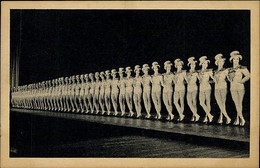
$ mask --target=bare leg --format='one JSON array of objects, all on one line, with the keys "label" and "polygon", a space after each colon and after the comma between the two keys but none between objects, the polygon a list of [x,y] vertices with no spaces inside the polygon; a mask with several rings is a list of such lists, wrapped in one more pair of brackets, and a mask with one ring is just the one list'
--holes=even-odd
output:
[{"label": "bare leg", "polygon": [[181,95],[179,91],[175,91],[174,94],[174,103],[179,114],[179,119],[177,120],[182,121],[184,119],[184,115],[183,114],[181,105],[179,103],[180,97]]},{"label": "bare leg", "polygon": [[116,93],[112,93],[112,102],[115,113],[116,116],[118,113],[117,108],[117,104],[118,94]]}]

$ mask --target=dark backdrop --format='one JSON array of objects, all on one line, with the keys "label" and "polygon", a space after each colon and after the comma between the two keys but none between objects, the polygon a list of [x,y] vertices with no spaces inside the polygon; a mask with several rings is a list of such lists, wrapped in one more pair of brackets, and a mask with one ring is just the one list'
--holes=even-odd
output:
[{"label": "dark backdrop", "polygon": [[[108,70],[115,68],[138,65],[146,63],[150,64],[154,61],[158,61],[160,65],[163,65],[164,61],[169,60],[173,62],[176,58],[180,58],[184,60],[186,69],[187,58],[194,55],[197,59],[203,55],[208,56],[211,61],[210,68],[217,68],[214,64],[214,56],[219,53],[223,53],[226,58],[230,58],[229,53],[234,50],[238,50],[244,56],[241,64],[247,66],[250,70],[250,11],[234,10],[11,10],[11,57],[18,53],[20,57],[20,65],[19,84],[21,85],[56,78],[62,76]],[[244,106],[246,110],[247,119],[249,119],[249,86],[250,82],[247,82]],[[230,94],[228,92],[227,108],[234,118],[236,112]],[[214,112],[218,113],[218,108],[212,94],[212,107]],[[227,61],[225,66],[230,68],[231,64]]]},{"label": "dark backdrop", "polygon": [[[194,56],[198,59],[202,54],[207,56],[212,60],[210,67],[216,68],[214,64],[214,56],[219,53],[223,53],[225,57],[229,57],[229,53],[234,50],[240,51],[243,56],[242,64],[249,66],[250,46],[250,11],[222,11],[214,10],[210,11],[164,10],[65,10],[11,10],[11,50],[14,51],[17,44],[21,42],[20,55],[20,85],[46,80],[58,77],[99,71],[103,71],[109,69],[137,65],[146,63],[150,64],[154,61],[158,61],[162,66],[165,60],[173,61],[177,58],[182,58],[186,64],[187,57]],[[226,66],[232,65],[227,62]]]}]

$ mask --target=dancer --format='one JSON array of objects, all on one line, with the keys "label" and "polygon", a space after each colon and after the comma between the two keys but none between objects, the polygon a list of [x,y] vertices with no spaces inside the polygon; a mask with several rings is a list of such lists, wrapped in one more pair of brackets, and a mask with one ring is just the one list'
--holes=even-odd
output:
[{"label": "dancer", "polygon": [[59,90],[60,96],[59,95],[60,106],[60,111],[63,111],[64,107],[63,100],[64,96],[63,93],[64,95],[63,89],[64,91],[64,79],[62,76],[60,79],[59,77],[59,81],[60,85],[59,83],[60,90],[59,88],[60,92]]},{"label": "dancer", "polygon": [[109,70],[106,70],[105,73],[106,78],[105,83],[105,102],[107,111],[107,115],[110,115],[111,111],[111,83],[110,74]]},{"label": "dancer", "polygon": [[125,114],[125,109],[126,93],[126,81],[124,77],[123,76],[124,68],[119,68],[119,72],[118,73],[120,78],[119,79],[119,87],[120,91],[119,96],[119,103],[121,111],[121,116],[124,116]]},{"label": "dancer", "polygon": [[64,91],[65,99],[65,103],[63,104],[66,104],[66,108],[65,108],[64,112],[69,112],[70,110],[70,103],[69,105],[70,97],[70,92],[69,88],[70,90],[69,85],[69,78],[67,77],[65,77],[65,86]]},{"label": "dancer", "polygon": [[143,91],[143,99],[147,115],[146,114],[145,118],[151,118],[151,113],[150,115],[151,107],[151,77],[148,73],[148,70],[151,68],[147,65],[149,64],[144,64],[142,68],[142,70],[144,74],[142,77]]},{"label": "dancer", "polygon": [[140,75],[140,71],[141,69],[139,65],[136,65],[134,69],[134,71],[136,75],[133,81],[134,92],[134,96],[133,96],[135,107],[137,114],[137,116],[135,117],[140,118],[141,116],[141,103],[142,87],[142,77]]},{"label": "dancer", "polygon": [[111,84],[112,88],[112,92],[111,96],[113,107],[115,112],[114,113],[115,116],[118,114],[117,105],[119,90],[118,86],[119,84],[119,82],[117,78],[116,77],[116,73],[117,73],[115,69],[113,69],[111,70],[112,78],[113,78]]},{"label": "dancer", "polygon": [[94,98],[95,94],[94,96],[95,92],[95,87],[94,74],[92,73],[89,74],[90,82],[90,86],[89,93],[90,93],[88,98],[90,107],[91,109],[91,114],[95,113],[94,112]]},{"label": "dancer", "polygon": [[85,96],[84,97],[85,89],[85,83],[84,76],[82,73],[80,76],[80,82],[79,86],[80,90],[79,97],[80,112],[83,113],[85,112],[85,106],[86,108],[85,103],[85,98],[84,100]]},{"label": "dancer", "polygon": [[223,57],[223,55],[221,54],[217,54],[215,57],[215,65],[219,66],[218,67],[218,68],[214,73],[215,91],[215,97],[218,105],[220,109],[220,116],[218,120],[218,123],[221,124],[223,123],[223,114],[226,119],[226,124],[228,124],[232,121],[231,120],[226,111],[226,101],[227,89],[227,85],[226,81],[228,74],[228,69],[223,68],[226,59],[221,57]]},{"label": "dancer", "polygon": [[130,113],[129,111],[129,115],[131,118],[134,114],[133,109],[133,77],[131,75],[132,70],[131,67],[126,67],[126,75],[127,73],[126,82],[126,100]]},{"label": "dancer", "polygon": [[199,72],[200,89],[199,96],[200,104],[204,110],[206,114],[204,119],[203,121],[204,123],[209,122],[210,124],[213,120],[213,114],[212,116],[210,112],[211,110],[211,104],[210,106],[211,100],[211,96],[210,98],[211,92],[211,87],[209,81],[210,78],[214,79],[212,69],[207,69],[208,65],[210,62],[211,61],[207,60],[207,56],[203,56],[198,60],[200,61],[199,65],[203,67],[201,69]]},{"label": "dancer", "polygon": [[100,85],[99,100],[99,104],[101,108],[102,114],[103,116],[105,113],[105,101],[104,103],[105,99],[104,101],[105,97],[105,80],[104,76],[105,74],[104,72],[100,72],[99,77],[100,75],[101,80]]},{"label": "dancer", "polygon": [[71,107],[71,112],[75,112],[76,108],[75,110],[74,100],[74,96],[75,92],[74,87],[74,82],[73,78],[75,77],[71,76],[69,78],[69,95]]},{"label": "dancer", "polygon": [[76,75],[75,77],[76,81],[74,85],[75,89],[75,95],[74,100],[76,108],[76,112],[79,113],[81,111],[80,108],[80,88],[81,90],[80,85],[80,79],[79,75]]},{"label": "dancer", "polygon": [[152,68],[154,72],[154,74],[152,76],[152,81],[151,79],[152,87],[152,99],[155,106],[156,112],[157,113],[155,117],[157,119],[161,119],[161,113],[160,115],[161,109],[161,87],[163,83],[163,77],[158,71],[160,67],[161,66],[157,63],[159,62],[153,62],[152,64]]},{"label": "dancer", "polygon": [[84,75],[84,80],[83,85],[82,87],[84,88],[84,92],[83,97],[84,106],[86,110],[85,112],[88,113],[93,110],[93,107],[91,99],[90,88],[90,83],[88,79],[89,79],[89,75],[87,74]]},{"label": "dancer", "polygon": [[188,60],[188,66],[190,66],[190,70],[189,71],[186,75],[185,79],[187,83],[187,101],[188,105],[190,108],[193,114],[191,120],[197,122],[200,118],[200,117],[197,112],[197,98],[198,88],[197,83],[196,83],[199,78],[198,75],[197,71],[195,70],[197,61],[195,61],[195,57],[190,57]]},{"label": "dancer", "polygon": [[[184,105],[185,87],[184,82],[186,75],[186,70],[182,70],[183,65],[183,61],[179,59],[174,60],[175,68],[177,68],[177,70],[174,75],[174,82],[175,86],[174,95],[174,103],[177,110],[179,114],[179,118],[178,121],[182,121],[184,119],[185,115],[183,114],[184,110]],[[179,103],[180,100],[180,105]]]},{"label": "dancer", "polygon": [[96,72],[95,75],[95,79],[96,79],[94,87],[94,91],[95,89],[94,94],[93,102],[96,112],[97,115],[100,111],[99,110],[99,102],[98,104],[99,97],[100,87],[99,72]]},{"label": "dancer", "polygon": [[230,57],[231,56],[229,60],[233,63],[233,67],[229,70],[228,80],[229,80],[231,84],[230,89],[233,101],[234,101],[236,108],[237,114],[235,122],[232,124],[237,125],[244,126],[245,124],[245,120],[243,116],[243,100],[245,92],[244,83],[250,79],[250,73],[246,67],[239,64],[239,61],[242,60],[242,56],[238,51],[234,51],[230,53]]},{"label": "dancer", "polygon": [[174,116],[172,112],[173,107],[172,106],[173,88],[174,79],[174,75],[171,71],[172,63],[170,61],[166,61],[164,64],[164,68],[166,71],[167,72],[163,74],[163,100],[166,107],[168,113],[168,117],[165,119],[169,120],[169,121],[174,119]]}]

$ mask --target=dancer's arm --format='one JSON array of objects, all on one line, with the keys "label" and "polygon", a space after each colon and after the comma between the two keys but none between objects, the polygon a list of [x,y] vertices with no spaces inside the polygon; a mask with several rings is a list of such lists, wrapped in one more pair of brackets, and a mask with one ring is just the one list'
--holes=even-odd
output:
[{"label": "dancer's arm", "polygon": [[241,70],[241,71],[244,76],[244,78],[242,78],[241,83],[244,83],[250,79],[250,73],[246,67]]}]

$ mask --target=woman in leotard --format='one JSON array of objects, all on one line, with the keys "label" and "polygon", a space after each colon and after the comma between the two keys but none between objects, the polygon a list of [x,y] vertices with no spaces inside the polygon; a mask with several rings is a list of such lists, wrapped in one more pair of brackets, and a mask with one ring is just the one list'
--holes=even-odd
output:
[{"label": "woman in leotard", "polygon": [[226,124],[228,124],[232,121],[231,120],[226,111],[226,101],[227,89],[227,85],[226,80],[228,76],[228,69],[223,68],[223,66],[225,62],[226,59],[221,57],[223,57],[223,55],[221,54],[217,54],[215,57],[215,65],[219,66],[218,67],[218,69],[214,71],[215,92],[215,97],[218,105],[220,109],[220,116],[218,120],[218,123],[221,124],[223,123],[223,114],[226,119]]},{"label": "woman in leotard", "polygon": [[104,115],[105,113],[105,99],[104,101],[105,97],[105,80],[104,76],[105,74],[104,72],[100,72],[100,73],[99,75],[101,79],[100,84],[99,100],[99,104],[101,108],[102,113],[100,114]]},{"label": "woman in leotard", "polygon": [[92,111],[93,108],[91,99],[90,88],[89,76],[88,74],[84,74],[84,85],[83,83],[84,93],[83,100],[86,111],[84,112],[89,113],[91,111]]},{"label": "woman in leotard", "polygon": [[65,92],[64,96],[65,94],[65,99],[66,109],[63,111],[68,112],[70,111],[69,96],[69,78],[67,77],[65,77],[65,89],[64,94]]},{"label": "woman in leotard", "polygon": [[73,104],[72,108],[72,112],[75,112],[77,109],[76,100],[75,102],[76,93],[75,95],[76,91],[76,82],[74,74],[71,78],[71,94],[70,92],[71,100],[72,105]]},{"label": "woman in leotard", "polygon": [[141,108],[142,110],[141,103],[142,88],[141,84],[142,86],[142,77],[140,75],[140,71],[141,69],[139,65],[136,65],[134,70],[135,74],[136,74],[134,79],[133,81],[134,93],[133,97],[136,111],[137,113],[136,117],[139,118],[141,117]]},{"label": "woman in leotard", "polygon": [[79,82],[80,80],[79,88],[80,86],[79,98],[79,102],[80,112],[83,113],[84,113],[85,109],[84,102],[84,94],[85,90],[83,89],[85,89],[84,85],[85,85],[84,79],[84,75],[82,74],[81,73],[80,78]]},{"label": "woman in leotard", "polygon": [[112,78],[111,84],[112,88],[112,91],[111,96],[113,107],[115,112],[114,113],[115,117],[118,113],[118,108],[117,110],[118,105],[118,103],[117,105],[118,101],[119,87],[118,89],[119,81],[117,77],[116,79],[116,73],[117,73],[115,69],[113,69],[111,70]]},{"label": "woman in leotard", "polygon": [[192,121],[197,122],[200,118],[200,117],[197,112],[197,98],[198,90],[197,81],[199,77],[198,76],[198,72],[195,70],[197,61],[195,61],[195,57],[190,57],[188,60],[188,66],[190,66],[190,68],[189,72],[187,72],[185,80],[186,80],[187,84],[187,101],[188,105],[190,108],[193,114],[191,120]]},{"label": "woman in leotard", "polygon": [[121,112],[121,116],[124,116],[125,115],[125,111],[126,95],[126,81],[124,77],[123,76],[124,68],[119,68],[119,87],[120,91],[119,96],[119,103]]},{"label": "woman in leotard", "polygon": [[125,80],[126,80],[126,100],[129,111],[129,115],[131,118],[134,114],[133,109],[133,77],[131,75],[132,70],[131,67],[126,67],[126,72],[127,76]]},{"label": "woman in leotard", "polygon": [[[174,60],[175,68],[177,68],[177,70],[174,75],[174,82],[175,86],[174,93],[174,103],[177,110],[179,114],[179,117],[178,121],[182,121],[184,119],[185,115],[183,114],[184,110],[184,105],[185,87],[184,82],[186,75],[186,70],[182,70],[183,65],[183,61],[179,59]],[[180,105],[179,103],[180,100]]]},{"label": "woman in leotard", "polygon": [[147,116],[146,114],[145,118],[151,118],[151,113],[150,115],[151,107],[151,77],[148,73],[148,70],[151,68],[147,65],[149,64],[144,64],[142,68],[142,70],[144,74],[142,77],[143,93],[143,97],[144,105],[146,110]]},{"label": "woman in leotard", "polygon": [[166,71],[167,72],[163,74],[163,100],[166,107],[168,113],[168,117],[165,119],[169,120],[169,121],[174,119],[174,116],[172,112],[173,107],[172,104],[173,91],[174,75],[171,71],[172,63],[170,61],[166,61],[164,64],[164,68]]},{"label": "woman in leotard", "polygon": [[242,60],[242,57],[238,51],[234,51],[230,53],[230,62],[234,63],[232,68],[230,68],[228,78],[231,84],[230,87],[231,95],[236,107],[237,114],[235,122],[232,124],[237,125],[244,126],[245,124],[245,120],[243,116],[243,100],[245,92],[245,90],[244,83],[250,79],[250,73],[246,67],[239,64],[239,61]]},{"label": "woman in leotard", "polygon": [[89,89],[90,95],[89,93],[90,97],[89,98],[91,99],[88,99],[90,103],[88,104],[92,105],[89,107],[92,107],[91,112],[92,115],[94,112],[94,101],[95,87],[94,74],[92,73],[89,74],[90,82],[90,91]]},{"label": "woman in leotard", "polygon": [[161,113],[160,115],[161,109],[161,87],[163,83],[163,77],[158,71],[160,67],[161,66],[157,63],[159,62],[153,62],[152,64],[152,68],[154,72],[154,74],[152,76],[152,81],[151,79],[152,87],[152,98],[156,111],[157,114],[156,114],[155,118],[157,119],[161,119]]},{"label": "woman in leotard", "polygon": [[80,111],[80,101],[79,103],[80,99],[80,88],[81,90],[80,85],[80,80],[79,75],[76,75],[76,81],[74,85],[75,89],[75,95],[74,100],[76,108],[76,112],[79,113]]},{"label": "woman in leotard", "polygon": [[106,70],[105,73],[106,78],[105,83],[105,103],[107,111],[107,115],[110,115],[111,111],[111,86],[110,71],[108,70]]},{"label": "woman in leotard", "polygon": [[65,86],[64,77],[61,77],[61,99],[60,97],[61,105],[61,111],[65,111],[66,107],[65,98],[66,93]]},{"label": "woman in leotard", "polygon": [[99,72],[97,72],[95,73],[95,77],[96,81],[95,79],[95,83],[94,87],[95,85],[94,97],[93,102],[96,112],[97,115],[99,112],[99,102],[98,104],[99,97],[100,87]]},{"label": "woman in leotard", "polygon": [[210,113],[211,109],[211,104],[210,106],[211,100],[211,88],[210,81],[209,83],[210,78],[214,79],[212,69],[207,69],[208,65],[210,62],[211,61],[207,60],[207,56],[203,56],[198,60],[200,61],[199,65],[202,66],[201,70],[199,71],[199,75],[200,87],[199,96],[200,104],[204,110],[206,114],[204,119],[203,121],[204,123],[209,122],[210,124],[213,120],[213,115]]}]

